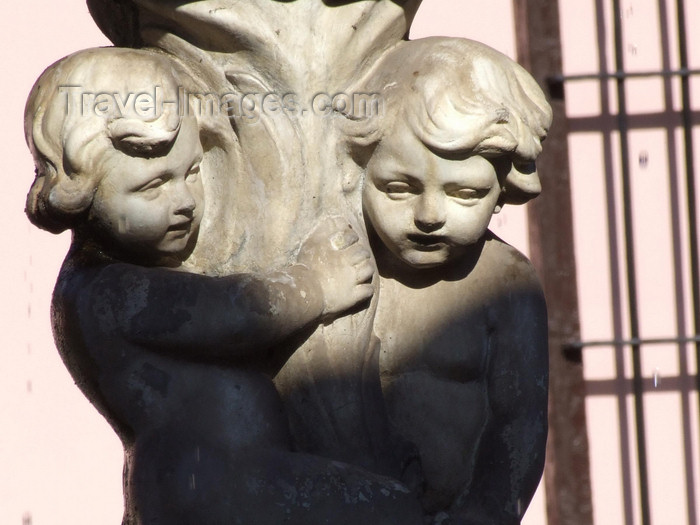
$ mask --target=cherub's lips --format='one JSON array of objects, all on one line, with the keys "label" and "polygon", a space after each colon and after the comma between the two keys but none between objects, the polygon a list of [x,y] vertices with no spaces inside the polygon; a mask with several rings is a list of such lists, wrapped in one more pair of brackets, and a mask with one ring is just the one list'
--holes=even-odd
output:
[{"label": "cherub's lips", "polygon": [[168,232],[172,232],[176,234],[184,234],[189,233],[193,220],[187,220],[170,225],[167,230]]},{"label": "cherub's lips", "polygon": [[413,233],[407,235],[407,239],[413,244],[414,244],[416,249],[427,251],[435,251],[443,248],[449,244],[448,238],[442,235]]}]

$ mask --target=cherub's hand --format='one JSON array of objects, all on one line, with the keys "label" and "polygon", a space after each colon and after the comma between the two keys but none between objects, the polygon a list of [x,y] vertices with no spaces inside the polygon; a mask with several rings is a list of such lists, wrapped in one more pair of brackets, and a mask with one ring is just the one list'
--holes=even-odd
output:
[{"label": "cherub's hand", "polygon": [[368,250],[358,243],[359,237],[346,220],[339,217],[331,217],[323,220],[302,244],[298,257],[298,263],[305,265],[314,273],[320,284],[323,294],[323,316],[341,313],[368,299],[373,295],[374,289],[371,283],[374,273],[374,267]]}]

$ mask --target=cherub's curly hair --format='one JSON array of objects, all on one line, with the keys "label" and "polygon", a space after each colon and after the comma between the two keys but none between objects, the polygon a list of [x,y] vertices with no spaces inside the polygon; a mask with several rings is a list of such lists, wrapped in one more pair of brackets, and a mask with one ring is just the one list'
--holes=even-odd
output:
[{"label": "cherub's curly hair", "polygon": [[514,166],[505,181],[504,201],[508,203],[523,203],[539,194],[541,187],[534,163],[552,120],[551,109],[537,83],[523,68],[506,56],[483,44],[468,39],[436,37],[401,43],[386,54],[360,84],[355,87],[355,92],[378,93],[383,98],[381,115],[345,115],[342,126],[349,139],[351,153],[359,165],[366,163],[373,150],[398,119],[403,119],[423,143],[436,153],[448,156],[461,153],[510,156]]},{"label": "cherub's curly hair", "polygon": [[182,117],[179,112],[165,108],[162,114],[156,114],[149,120],[133,114],[123,114],[115,108],[109,114],[103,115],[84,111],[81,97],[71,101],[72,94],[116,93],[123,97],[144,92],[152,92],[155,86],[161,86],[166,97],[177,96],[179,84],[178,76],[170,59],[155,52],[117,48],[98,48],[81,51],[68,56],[49,67],[36,82],[30,94],[25,111],[25,136],[35,162],[36,176],[27,198],[26,212],[31,222],[41,228],[56,233],[74,227],[90,208],[99,181],[100,167],[107,159],[106,150],[117,149],[130,156],[154,157],[166,154],[172,146],[179,132]]}]

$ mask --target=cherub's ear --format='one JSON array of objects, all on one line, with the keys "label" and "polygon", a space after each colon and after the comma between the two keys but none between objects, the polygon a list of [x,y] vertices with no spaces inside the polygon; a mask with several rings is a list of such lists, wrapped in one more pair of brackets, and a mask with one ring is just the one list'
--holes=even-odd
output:
[{"label": "cherub's ear", "polygon": [[364,175],[364,169],[353,162],[343,162],[342,189],[345,194],[350,194],[362,186]]},{"label": "cherub's ear", "polygon": [[367,165],[381,139],[382,133],[382,128],[377,121],[380,117],[355,119],[352,115],[338,114],[336,120],[342,138],[339,145],[341,158],[351,160],[343,174],[343,189],[345,193],[351,193],[361,185]]}]

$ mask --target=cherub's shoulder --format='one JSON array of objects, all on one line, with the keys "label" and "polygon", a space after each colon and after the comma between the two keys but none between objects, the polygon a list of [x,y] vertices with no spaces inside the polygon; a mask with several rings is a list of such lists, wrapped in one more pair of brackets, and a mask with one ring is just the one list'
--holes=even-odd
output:
[{"label": "cherub's shoulder", "polygon": [[496,280],[504,285],[511,286],[517,284],[535,286],[539,291],[541,287],[533,266],[527,257],[518,250],[501,239],[490,231],[484,244],[481,260],[483,270],[490,274]]},{"label": "cherub's shoulder", "polygon": [[[493,299],[490,310],[494,317],[494,323],[509,328],[508,332],[517,335],[532,330],[546,332],[547,321],[546,306],[543,289],[532,264],[522,253],[496,236],[492,234],[486,241],[482,254],[484,261],[482,274],[485,288]],[[518,326],[518,330],[510,330],[514,326]]]},{"label": "cherub's shoulder", "polygon": [[66,288],[71,289],[76,286],[82,287],[83,289],[95,286],[99,287],[111,281],[117,282],[134,274],[133,270],[138,267],[129,264],[89,260],[85,260],[81,257],[69,255],[64,262],[59,273],[57,284],[57,289]]},{"label": "cherub's shoulder", "polygon": [[119,262],[88,260],[80,254],[75,256],[69,255],[64,262],[59,274],[53,294],[53,302],[55,307],[59,305],[63,308],[74,309],[80,309],[83,316],[97,307],[102,309],[127,304],[127,297],[145,293],[148,289],[148,281],[141,276],[142,267]]}]

